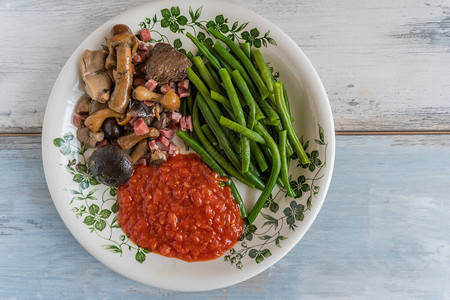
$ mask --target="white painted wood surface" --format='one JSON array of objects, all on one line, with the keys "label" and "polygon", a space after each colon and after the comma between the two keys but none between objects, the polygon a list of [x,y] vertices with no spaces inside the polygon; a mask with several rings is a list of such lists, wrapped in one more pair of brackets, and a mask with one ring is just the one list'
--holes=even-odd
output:
[{"label": "white painted wood surface", "polygon": [[[261,0],[237,1],[232,1],[255,11],[282,28],[306,53],[318,71],[329,95],[338,131],[392,130],[450,130],[450,21],[450,10],[448,0],[361,1],[357,0],[333,1]],[[0,37],[3,42],[1,53],[0,88],[3,92],[0,101],[0,127],[3,132],[40,132],[46,103],[55,79],[67,59],[78,44],[100,25],[113,16],[145,1],[103,1],[99,0],[63,1],[47,0],[39,1],[17,0],[2,0],[0,11],[1,28]]]},{"label": "white painted wood surface", "polygon": [[[0,15],[2,49],[0,53],[0,175],[0,299],[296,299],[450,299],[450,240],[448,232],[450,225],[450,135],[338,136],[335,172],[327,199],[315,223],[302,241],[279,263],[256,277],[232,287],[203,293],[177,293],[148,287],[126,279],[106,268],[87,253],[70,234],[56,212],[47,189],[42,168],[39,136],[19,136],[24,133],[40,133],[45,106],[53,84],[68,57],[80,42],[100,25],[113,16],[145,1],[109,1],[1,0]],[[266,17],[290,35],[310,58],[322,79],[329,95],[337,131],[450,131],[450,3],[445,0],[356,1],[253,0],[243,1],[232,0]]]},{"label": "white painted wood surface", "polygon": [[2,193],[0,200],[0,239],[2,243],[0,250],[0,298],[13,299],[214,299],[448,299],[450,295],[450,240],[448,235],[450,207],[450,139],[439,136],[364,136],[358,137],[338,136],[335,172],[328,196],[318,217],[308,233],[290,253],[268,270],[249,280],[228,288],[199,293],[182,293],[156,289],[129,280],[103,266],[81,247],[66,228],[58,215],[48,192],[42,170],[39,137],[18,137],[0,138],[0,189]]}]

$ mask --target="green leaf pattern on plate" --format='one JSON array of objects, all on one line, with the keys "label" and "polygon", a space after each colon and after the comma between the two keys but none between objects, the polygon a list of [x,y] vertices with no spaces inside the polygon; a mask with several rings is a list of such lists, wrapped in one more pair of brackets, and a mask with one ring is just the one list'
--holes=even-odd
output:
[{"label": "green leaf pattern on plate", "polygon": [[[259,228],[254,225],[246,225],[238,243],[224,255],[224,260],[228,261],[238,269],[242,269],[245,263],[253,262],[261,263],[272,255],[273,245],[281,248],[289,230],[295,230],[304,217],[304,213],[311,209],[313,199],[318,196],[320,188],[316,183],[323,176],[322,171],[326,164],[326,152],[328,144],[325,142],[323,128],[319,124],[318,138],[313,140],[318,147],[307,154],[311,161],[309,165],[302,165],[297,161],[296,170],[302,171],[295,180],[291,178],[291,184],[296,195],[289,203],[283,203],[282,190],[268,199],[260,216],[265,221]],[[88,154],[88,150],[83,143],[78,143],[74,137],[74,133],[68,131],[64,136],[54,138],[53,143],[67,160],[64,166],[67,172],[72,176],[72,180],[76,188],[65,190],[71,195],[70,206],[77,219],[84,224],[89,232],[94,233],[106,242],[101,247],[112,253],[121,255],[127,250],[133,252],[136,262],[142,264],[150,252],[133,244],[123,232],[118,224],[117,188],[111,187],[104,189],[92,188],[100,184],[90,173],[86,165]],[[213,44],[207,29],[210,25],[236,42],[247,42],[257,48],[266,47],[270,44],[276,46],[277,42],[266,31],[263,36],[258,29],[249,27],[249,22],[239,23],[238,21],[232,22],[222,14],[218,15],[212,20],[201,20],[202,6],[195,10],[190,7],[186,18],[178,6],[162,9],[151,18],[147,18],[139,24],[140,28],[148,28],[152,34],[151,43],[163,42],[170,43],[178,50],[185,53],[181,39],[177,38],[171,42],[168,37],[164,34],[164,30],[168,30],[183,37],[188,30],[201,42]],[[300,139],[306,151],[309,146],[309,141],[304,142]],[[273,72],[275,79],[279,76],[278,72]]]}]

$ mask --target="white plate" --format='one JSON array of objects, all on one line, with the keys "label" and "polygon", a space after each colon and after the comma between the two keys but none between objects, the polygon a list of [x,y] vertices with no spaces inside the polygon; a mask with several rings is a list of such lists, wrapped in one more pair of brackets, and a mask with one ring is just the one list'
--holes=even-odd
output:
[{"label": "white plate", "polygon": [[[330,183],[334,162],[335,142],[333,120],[327,96],[318,75],[305,55],[291,39],[275,25],[253,12],[227,2],[205,1],[175,2],[158,0],[132,9],[108,21],[82,42],[66,63],[53,88],[46,110],[43,128],[42,146],[45,175],[52,198],[59,213],[68,228],[81,245],[102,263],[119,273],[134,280],[157,287],[174,290],[197,291],[220,288],[241,282],[265,270],[284,256],[299,242],[311,225],[323,204]],[[262,53],[280,75],[279,79],[286,85],[297,132],[308,145],[306,152],[313,156],[314,165],[303,167],[291,162],[291,178],[295,182],[299,197],[295,199],[287,198],[281,192],[260,215],[254,225],[247,227],[243,239],[223,256],[213,261],[191,263],[146,252],[139,249],[126,238],[115,220],[117,207],[113,189],[100,185],[91,180],[88,188],[89,174],[85,174],[84,157],[77,152],[80,146],[74,137],[76,129],[72,123],[72,117],[75,104],[83,93],[78,67],[82,52],[86,49],[99,49],[115,23],[127,23],[136,33],[140,28],[140,23],[148,21],[154,39],[162,39],[187,50],[194,50],[193,44],[183,35],[188,31],[196,35],[203,31],[201,25],[214,25],[226,31],[232,30],[235,37],[248,39],[261,48]],[[255,203],[258,194],[238,185],[248,209]],[[162,29],[161,24],[170,26]]]}]

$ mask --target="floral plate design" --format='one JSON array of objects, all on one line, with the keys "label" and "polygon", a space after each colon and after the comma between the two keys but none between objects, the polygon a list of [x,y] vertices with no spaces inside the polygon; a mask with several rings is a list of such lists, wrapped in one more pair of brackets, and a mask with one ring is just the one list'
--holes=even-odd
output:
[{"label": "floral plate design", "polygon": [[[88,37],[75,51],[60,74],[50,97],[45,116],[43,134],[43,161],[47,182],[56,207],[66,225],[79,242],[94,256],[110,268],[130,278],[150,285],[173,290],[195,291],[219,288],[240,282],[261,272],[283,257],[304,235],[316,217],[324,200],[331,178],[334,161],[334,131],[332,115],[325,91],[314,69],[301,50],[279,28],[252,12],[228,3],[212,1],[193,1],[183,4],[166,1],[159,1],[140,6],[110,20]],[[292,113],[295,119],[294,126],[311,161],[309,165],[302,165],[296,159],[291,162],[291,183],[296,195],[293,199],[286,196],[282,190],[275,190],[254,224],[246,226],[239,242],[219,259],[206,262],[190,263],[154,254],[133,244],[123,232],[118,224],[116,188],[103,186],[87,171],[86,163],[91,151],[74,138],[76,129],[72,122],[72,115],[75,104],[84,91],[78,69],[78,62],[85,48],[98,49],[112,26],[117,23],[125,23],[137,32],[141,28],[147,28],[151,31],[152,43],[166,42],[183,52],[194,50],[194,46],[184,35],[189,32],[203,42],[210,43],[214,41],[205,29],[212,26],[237,42],[247,42],[260,49],[273,68],[275,78],[279,78],[285,83],[290,100]],[[248,210],[252,207],[259,193],[238,184]]]}]

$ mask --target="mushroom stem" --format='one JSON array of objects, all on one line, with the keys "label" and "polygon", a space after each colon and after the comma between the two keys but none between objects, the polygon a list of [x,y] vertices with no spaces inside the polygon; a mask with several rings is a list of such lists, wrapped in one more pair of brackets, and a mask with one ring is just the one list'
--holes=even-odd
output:
[{"label": "mushroom stem", "polygon": [[132,68],[131,49],[129,45],[125,43],[121,43],[115,47],[116,54],[117,60],[117,77],[114,90],[108,103],[108,107],[113,110],[119,113],[124,113],[129,103],[130,99],[130,95],[132,87]]},{"label": "mushroom stem", "polygon": [[149,127],[150,131],[146,134],[140,135],[136,135],[135,132],[131,132],[118,138],[117,142],[122,149],[124,150],[128,150],[132,148],[135,145],[142,140],[146,138],[151,138],[153,139],[158,137],[160,133],[159,132],[156,128],[152,127]]},{"label": "mushroom stem", "polygon": [[130,155],[134,163],[135,163],[141,158],[149,151],[149,147],[147,141],[144,139],[139,142],[138,143],[132,151]]},{"label": "mushroom stem", "polygon": [[114,111],[108,108],[104,108],[104,109],[99,110],[87,117],[84,124],[91,130],[95,132],[99,131],[105,119],[111,117],[123,117],[123,114]]},{"label": "mushroom stem", "polygon": [[165,109],[170,110],[176,110],[180,108],[180,98],[173,90],[169,90],[165,95],[149,91],[148,89],[142,86],[139,86],[134,89],[133,94],[133,98],[140,101],[152,101],[160,103]]}]

